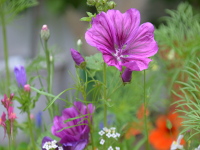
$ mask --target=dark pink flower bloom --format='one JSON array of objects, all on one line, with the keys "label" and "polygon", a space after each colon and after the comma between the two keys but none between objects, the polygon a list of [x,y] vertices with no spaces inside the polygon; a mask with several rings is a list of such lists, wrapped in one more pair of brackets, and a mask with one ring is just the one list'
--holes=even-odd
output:
[{"label": "dark pink flower bloom", "polygon": [[16,115],[13,110],[14,110],[14,108],[10,106],[8,109],[8,118],[12,121],[13,121],[17,118]]},{"label": "dark pink flower bloom", "polygon": [[132,71],[128,68],[126,68],[122,74],[121,77],[123,82],[126,83],[130,82],[132,77]]},{"label": "dark pink flower bloom", "polygon": [[0,119],[0,124],[4,129],[4,138],[6,134],[6,125],[5,120],[6,122],[6,115],[4,111]]},{"label": "dark pink flower bloom", "polygon": [[4,97],[1,101],[4,107],[8,110],[12,103],[12,99],[14,96],[14,94],[12,94],[11,93],[10,98],[6,96],[8,95],[4,94]]},{"label": "dark pink flower bloom", "polygon": [[92,22],[92,27],[85,33],[85,38],[88,44],[97,48],[101,53],[102,51],[104,61],[110,66],[114,66],[121,71],[123,66],[130,69],[132,71],[140,71],[148,68],[148,63],[153,60],[147,58],[156,54],[158,50],[158,46],[154,38],[154,26],[150,23],[145,23],[140,26],[140,14],[138,10],[132,8],[123,13],[117,10],[108,10],[107,13],[102,12],[95,17]]},{"label": "dark pink flower bloom", "polygon": [[[89,136],[90,130],[88,124],[88,119],[92,120],[92,116],[91,116],[94,111],[95,107],[91,104],[88,104],[87,106],[80,102],[74,102],[74,106],[69,108],[64,109],[62,113],[62,116],[58,116],[54,117],[53,125],[51,130],[53,135],[54,135],[60,138],[59,144],[60,142],[63,146],[64,150],[82,150],[85,148],[89,141]],[[66,120],[68,119],[78,117],[83,115],[87,115],[86,116],[70,121],[65,123]],[[70,126],[74,126],[75,127],[70,127]],[[69,127],[71,128],[66,128]]]},{"label": "dark pink flower bloom", "polygon": [[72,57],[77,66],[78,66],[82,65],[80,64],[86,61],[85,60],[79,52],[74,49],[70,48],[72,49],[70,49]]}]

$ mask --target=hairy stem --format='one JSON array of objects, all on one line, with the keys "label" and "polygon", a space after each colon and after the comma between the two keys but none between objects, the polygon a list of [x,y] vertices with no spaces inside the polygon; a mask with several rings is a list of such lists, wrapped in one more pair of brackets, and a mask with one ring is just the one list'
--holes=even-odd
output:
[{"label": "hairy stem", "polygon": [[[107,84],[106,73],[106,63],[104,63],[103,68],[103,81],[104,85],[103,88],[104,86],[103,91],[103,97],[104,101],[105,101],[107,101],[107,90],[106,92],[107,88]],[[106,102],[105,102],[104,106],[104,127],[107,127],[107,106]]]},{"label": "hairy stem", "polygon": [[[53,56],[50,55],[50,52],[48,48],[47,41],[48,40],[44,40],[44,48],[46,57],[47,73],[47,89],[48,93],[52,94],[52,89],[54,72],[54,63]],[[54,102],[50,108],[49,109],[49,113],[52,120],[55,115],[55,113],[56,107]],[[49,97],[48,102],[49,104],[52,98]]]}]

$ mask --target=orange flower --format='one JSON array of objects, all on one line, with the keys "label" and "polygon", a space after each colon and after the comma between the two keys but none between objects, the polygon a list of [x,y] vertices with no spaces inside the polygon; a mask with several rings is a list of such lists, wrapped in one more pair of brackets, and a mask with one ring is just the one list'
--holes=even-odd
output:
[{"label": "orange flower", "polygon": [[172,142],[176,140],[179,134],[179,128],[181,124],[181,120],[182,119],[178,118],[178,115],[174,113],[171,113],[166,116],[163,115],[159,116],[156,122],[156,124],[157,128],[151,131],[149,135],[149,140],[150,142],[156,150],[169,150],[172,143]]},{"label": "orange flower", "polygon": [[[142,105],[137,112],[137,115],[136,113],[138,121],[135,121],[130,124],[130,127],[127,131],[125,135],[125,138],[128,139],[132,137],[133,136],[137,136],[135,135],[141,134],[142,130],[143,132],[144,126],[144,116],[145,112],[144,105]],[[147,110],[146,109],[146,113],[147,117],[149,115],[149,111]]]}]

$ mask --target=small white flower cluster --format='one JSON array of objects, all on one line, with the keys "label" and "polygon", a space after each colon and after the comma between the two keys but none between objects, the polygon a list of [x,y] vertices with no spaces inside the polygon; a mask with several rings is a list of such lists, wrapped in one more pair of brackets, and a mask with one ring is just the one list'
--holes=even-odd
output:
[{"label": "small white flower cluster", "polygon": [[105,133],[107,137],[110,138],[112,137],[116,139],[118,137],[120,137],[120,134],[116,132],[116,128],[114,127],[112,127],[109,129],[105,127],[104,126],[103,131],[102,129],[99,133],[99,135],[103,136]]},{"label": "small white flower cluster", "polygon": [[[107,149],[110,150],[114,150],[112,146],[111,146]],[[115,150],[120,150],[120,147],[115,147]]]},{"label": "small white flower cluster", "polygon": [[57,148],[58,147],[56,143],[58,142],[55,140],[51,141],[49,141],[45,143],[44,144],[42,148],[46,149],[47,150],[52,150]]},{"label": "small white flower cluster", "polygon": [[[120,134],[116,132],[116,128],[114,127],[112,127],[109,129],[105,127],[100,131],[99,130],[99,134],[101,137],[100,144],[103,145],[104,145],[105,141],[105,138],[104,140],[102,136],[104,135],[108,137],[108,138],[112,138],[116,139],[121,136],[120,135]],[[110,147],[109,145],[108,150],[114,150],[114,149],[111,145]],[[120,150],[120,147],[115,147],[115,150]]]}]

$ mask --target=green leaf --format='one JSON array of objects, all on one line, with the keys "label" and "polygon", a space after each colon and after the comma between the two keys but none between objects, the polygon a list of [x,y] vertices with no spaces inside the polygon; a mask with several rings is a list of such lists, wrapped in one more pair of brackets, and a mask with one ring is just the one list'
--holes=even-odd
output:
[{"label": "green leaf", "polygon": [[85,114],[87,115],[77,116],[79,117],[70,118],[64,121],[66,123],[72,121],[76,119],[82,118],[86,116],[90,116],[92,114]]},{"label": "green leaf", "polygon": [[86,63],[87,61],[86,67],[91,70],[90,71],[91,75],[93,75],[94,76],[96,72],[97,71],[101,71],[103,68],[103,62],[104,62],[102,58],[102,54],[100,53],[95,53],[97,54],[87,57],[85,57]]}]

